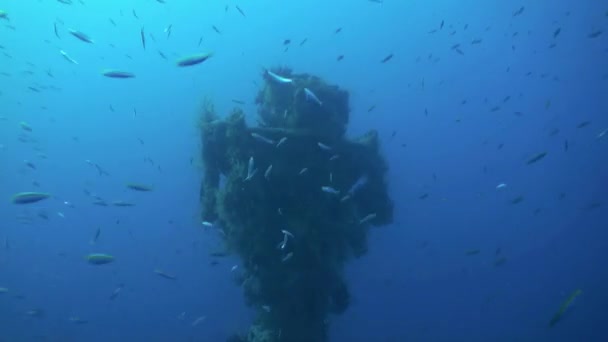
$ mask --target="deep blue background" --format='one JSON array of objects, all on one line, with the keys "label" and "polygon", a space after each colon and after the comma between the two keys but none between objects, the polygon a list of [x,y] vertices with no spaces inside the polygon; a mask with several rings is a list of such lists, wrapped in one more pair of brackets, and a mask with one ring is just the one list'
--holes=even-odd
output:
[{"label": "deep blue background", "polygon": [[[50,341],[222,341],[232,332],[245,330],[252,316],[244,306],[240,289],[231,282],[230,268],[239,261],[229,258],[212,267],[208,253],[219,245],[216,234],[200,226],[198,196],[201,173],[197,117],[204,97],[211,99],[219,112],[226,115],[233,106],[231,99],[243,99],[251,123],[255,120],[254,96],[259,88],[263,68],[284,65],[320,76],[351,91],[351,136],[373,128],[381,133],[383,152],[390,163],[389,182],[396,209],[394,225],[372,229],[369,254],[347,267],[354,301],[347,314],[330,319],[332,341],[608,341],[608,267],[608,137],[596,138],[608,125],[608,32],[588,39],[593,30],[608,31],[607,1],[385,1],[384,5],[363,0],[251,1],[87,1],[66,5],[53,0],[1,2],[11,21],[0,20],[0,195],[5,200],[0,207],[0,286],[10,290],[0,294],[0,341],[30,341],[44,336]],[[36,190],[34,181],[55,197],[35,205],[19,206],[8,203],[13,192]],[[191,68],[176,68],[174,61],[182,55],[213,51],[211,60]],[[548,329],[548,322],[564,300],[576,289],[584,291],[558,324]],[[108,200],[135,201],[135,208],[95,207],[84,188]],[[82,259],[91,252],[111,253],[118,259],[112,264],[95,268]],[[105,79],[99,72],[107,67],[135,72],[135,80]],[[135,193],[124,188],[132,180],[155,185],[154,193]],[[83,31],[96,41],[88,45],[67,34],[68,27]],[[160,278],[152,272],[156,267],[178,276],[177,282]],[[103,178],[85,160],[97,162],[112,174]],[[544,150],[549,154],[537,164],[526,165],[528,159]],[[143,25],[149,35],[145,52],[138,36]],[[107,299],[121,282],[126,287],[113,302]],[[43,309],[45,318],[29,317],[27,310]],[[77,315],[90,323],[77,326],[67,318]],[[508,262],[494,267],[497,248]],[[70,64],[57,51],[64,50],[80,64]],[[89,243],[99,226],[103,230],[96,246]],[[18,122],[25,121],[34,129],[29,134],[21,130]],[[200,315],[208,318],[196,327],[190,325]],[[384,64],[379,61],[392,52],[395,58]],[[509,202],[520,194],[525,199],[517,205]],[[284,52],[283,40],[292,39],[289,51]],[[169,38],[162,32],[170,23],[173,27]],[[479,255],[465,256],[469,249],[480,249]],[[28,169],[23,160],[32,161],[38,169]],[[450,48],[459,42],[463,55]],[[236,11],[235,4],[246,12],[246,19]],[[526,8],[520,16],[512,16],[522,5]],[[52,32],[56,22],[60,39]],[[158,49],[170,58],[161,59]]]}]

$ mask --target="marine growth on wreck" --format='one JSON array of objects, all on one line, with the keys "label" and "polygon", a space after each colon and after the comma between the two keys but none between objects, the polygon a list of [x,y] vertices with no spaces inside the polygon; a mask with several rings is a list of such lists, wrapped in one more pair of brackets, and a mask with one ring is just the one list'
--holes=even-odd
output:
[{"label": "marine growth on wreck", "polygon": [[244,291],[248,305],[257,311],[256,317],[249,331],[234,335],[228,341],[271,342],[328,342],[328,324],[330,315],[343,313],[350,304],[351,296],[343,275],[345,261],[366,254],[368,230],[372,227],[392,223],[393,206],[388,194],[385,176],[388,166],[380,154],[377,131],[371,131],[353,140],[345,137],[350,112],[348,92],[309,74],[296,74],[284,67],[264,72],[264,84],[256,99],[258,110],[258,125],[251,127],[246,124],[244,113],[237,108],[223,120],[217,116],[211,104],[206,104],[201,117],[202,155],[204,170],[201,192],[202,218],[220,229],[227,249],[241,258],[243,264],[235,278]]}]

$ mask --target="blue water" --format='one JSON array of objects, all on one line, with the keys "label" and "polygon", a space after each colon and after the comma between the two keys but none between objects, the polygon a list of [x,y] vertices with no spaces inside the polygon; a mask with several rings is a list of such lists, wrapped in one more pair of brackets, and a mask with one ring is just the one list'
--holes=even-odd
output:
[{"label": "blue water", "polygon": [[[10,20],[0,19],[0,198],[0,287],[9,291],[0,294],[0,341],[222,341],[235,332],[245,332],[253,317],[230,273],[238,258],[227,257],[214,266],[208,254],[220,244],[218,235],[200,225],[199,190],[201,171],[198,117],[204,98],[212,99],[218,113],[227,114],[240,98],[251,123],[256,121],[254,98],[261,84],[263,69],[283,65],[319,76],[351,93],[351,137],[377,128],[389,167],[388,181],[395,206],[395,223],[371,230],[369,254],[348,264],[347,275],[354,301],[346,314],[330,318],[330,341],[608,341],[606,318],[608,278],[608,136],[598,137],[608,126],[608,3],[604,1],[385,1],[381,4],[364,0],[252,1],[75,1],[70,5],[53,0],[29,1],[7,0],[0,4]],[[23,191],[46,191],[54,197],[34,204],[9,204],[12,194]],[[176,68],[177,58],[199,52],[215,53],[207,62],[190,68]],[[583,292],[555,326],[548,328],[549,320],[576,288]],[[83,256],[97,252],[113,254],[117,261],[103,266],[88,265]],[[102,207],[91,204],[93,196],[136,203],[134,207]],[[135,73],[134,79],[110,79],[99,74],[106,67]],[[154,184],[154,192],[142,193],[125,189],[125,182]],[[68,33],[69,28],[87,33],[96,43],[84,43]],[[157,276],[155,268],[177,276],[177,281]],[[530,165],[526,161],[544,151],[547,157]],[[142,26],[146,33],[146,50],[139,39]],[[79,64],[69,63],[58,51],[64,51]],[[100,175],[92,163],[102,166],[110,175]],[[99,227],[102,231],[96,244],[90,242]],[[108,298],[120,286],[125,286],[113,301]],[[69,317],[85,319],[87,324],[74,324]],[[32,127],[31,133],[20,128],[22,120]],[[291,39],[288,52],[282,42]],[[170,37],[163,31],[172,24]],[[204,322],[191,326],[201,316]]]}]

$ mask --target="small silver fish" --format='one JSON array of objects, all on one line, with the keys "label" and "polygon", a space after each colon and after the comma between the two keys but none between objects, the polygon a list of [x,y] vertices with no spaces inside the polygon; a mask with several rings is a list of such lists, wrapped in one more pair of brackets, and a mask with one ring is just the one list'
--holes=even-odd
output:
[{"label": "small silver fish", "polygon": [[259,141],[274,145],[277,143],[273,140],[263,136],[257,133],[251,133],[251,136],[255,139]]},{"label": "small silver fish", "polygon": [[308,168],[304,168],[302,169],[301,169],[298,175],[301,175],[307,172],[308,170]]},{"label": "small silver fish", "polygon": [[362,224],[370,221],[376,218],[377,214],[376,213],[372,213],[367,215],[359,221],[359,224]]},{"label": "small silver fish", "polygon": [[321,189],[324,192],[335,195],[339,195],[340,193],[341,192],[332,187],[328,186],[322,186]]},{"label": "small silver fish", "polygon": [[331,161],[335,160],[339,158],[339,155],[333,155],[329,160]]},{"label": "small silver fish", "polygon": [[294,238],[294,235],[290,232],[286,230],[281,230],[281,231],[284,235],[289,237]]},{"label": "small silver fish", "polygon": [[281,261],[283,262],[283,263],[288,261],[289,260],[293,257],[293,252],[290,252],[284,256]]},{"label": "small silver fish", "polygon": [[287,141],[287,137],[282,137],[278,142],[276,145],[277,149],[279,147]]},{"label": "small silver fish", "polygon": [[293,83],[293,79],[287,78],[279,75],[269,70],[267,70],[267,74],[272,78],[278,82],[287,84],[288,83]]},{"label": "small silver fish", "polygon": [[322,106],[322,102],[319,99],[310,89],[306,88],[304,88],[305,95],[307,100],[311,101],[311,100],[320,106]]},{"label": "small silver fish", "polygon": [[264,174],[264,177],[268,180],[270,176],[272,169],[272,164],[268,166]]},{"label": "small silver fish", "polygon": [[320,142],[317,143],[317,144],[320,148],[324,150],[329,151],[331,150],[331,147],[327,145]]},{"label": "small silver fish", "polygon": [[196,54],[184,57],[184,58],[179,59],[176,63],[178,67],[184,67],[193,66],[204,62],[213,56],[213,53],[199,53],[201,54]]},{"label": "small silver fish", "polygon": [[92,44],[94,43],[94,40],[84,33],[76,30],[70,29],[69,28],[68,32],[78,39],[84,42]]},{"label": "small silver fish", "polygon": [[288,236],[286,235],[284,235],[282,240],[277,246],[277,248],[282,250],[285,249],[288,239]]},{"label": "small silver fish", "polygon": [[206,316],[201,316],[196,319],[195,319],[191,325],[192,327],[196,326],[201,323],[206,319]]},{"label": "small silver fish", "polygon": [[246,175],[245,181],[252,179],[257,172],[257,169],[254,169],[254,158],[252,157],[250,157],[248,164],[247,177]]},{"label": "small silver fish", "polygon": [[608,129],[606,129],[604,130],[597,135],[596,139],[600,139],[607,135],[608,133]]},{"label": "small silver fish", "polygon": [[78,65],[79,63],[68,55],[64,50],[60,50],[59,53],[68,61],[73,64],[74,64]]},{"label": "small silver fish", "polygon": [[107,69],[102,71],[102,75],[109,78],[126,79],[130,78],[134,78],[135,76],[133,73],[125,71],[109,69]]}]

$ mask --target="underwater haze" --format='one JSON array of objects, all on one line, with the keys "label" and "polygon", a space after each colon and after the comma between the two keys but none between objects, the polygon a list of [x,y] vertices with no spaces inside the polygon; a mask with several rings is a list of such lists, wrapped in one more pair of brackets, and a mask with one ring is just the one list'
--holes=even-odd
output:
[{"label": "underwater haze", "polygon": [[344,314],[327,316],[328,342],[385,341],[607,341],[608,267],[608,1],[359,0],[309,1],[247,0],[143,0],[121,1],[77,0],[7,0],[0,2],[0,300],[0,341],[225,341],[235,334],[246,334],[259,309],[250,306],[234,274],[247,263],[237,255],[217,253],[224,238],[213,222],[201,221],[201,183],[203,168],[200,117],[205,103],[212,103],[220,118],[239,107],[251,127],[260,123],[256,95],[278,67],[315,75],[349,93],[350,118],[346,136],[355,137],[376,129],[388,170],[385,178],[394,209],[392,224],[370,227],[367,254],[347,262],[344,273],[352,299]]}]

